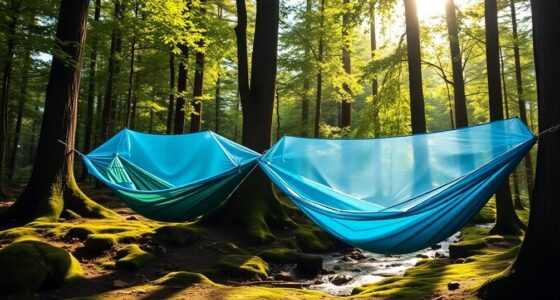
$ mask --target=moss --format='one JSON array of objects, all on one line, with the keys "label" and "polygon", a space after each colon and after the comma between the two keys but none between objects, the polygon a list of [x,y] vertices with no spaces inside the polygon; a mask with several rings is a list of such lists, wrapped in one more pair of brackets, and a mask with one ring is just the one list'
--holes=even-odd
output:
[{"label": "moss", "polygon": [[67,239],[77,238],[81,241],[85,241],[89,235],[97,233],[97,231],[93,228],[82,226],[75,226],[77,227],[73,227],[68,230],[64,237]]},{"label": "moss", "polygon": [[123,221],[107,221],[103,222],[95,220],[88,220],[88,222],[83,224],[75,225],[66,230],[62,233],[60,235],[67,239],[76,238],[82,241],[86,240],[89,235],[96,234],[115,234],[118,238],[119,242],[132,242],[145,239],[154,233],[153,227],[159,226],[157,223],[148,221],[144,222],[136,222],[123,225]]},{"label": "moss", "polygon": [[222,253],[231,254],[242,254],[246,255],[250,254],[249,252],[239,247],[235,244],[230,242],[231,243],[218,243],[214,246],[212,247]]},{"label": "moss", "polygon": [[36,238],[35,233],[36,235],[36,229],[28,227],[18,227],[14,228],[1,231],[0,232],[0,244],[7,244],[13,242],[17,240],[33,238]]},{"label": "moss", "polygon": [[298,246],[303,252],[312,253],[320,253],[330,251],[336,249],[337,245],[334,239],[329,235],[320,229],[316,227],[303,227],[303,226],[295,231],[295,239]]},{"label": "moss", "polygon": [[259,257],[255,256],[247,255],[227,255],[222,258],[218,263],[218,267],[227,274],[233,277],[246,278],[252,278],[254,277],[265,278],[268,276],[269,268],[268,264]]},{"label": "moss", "polygon": [[298,252],[295,250],[287,248],[273,248],[269,249],[266,249],[258,255],[264,260],[269,263],[284,264],[291,264],[296,263],[297,260]]},{"label": "moss", "polygon": [[136,244],[132,244],[125,247],[121,249],[117,252],[116,259],[115,267],[118,269],[129,270],[138,270],[148,263],[155,257],[150,253],[143,250]]},{"label": "moss", "polygon": [[200,234],[198,230],[189,226],[181,224],[176,224],[174,225],[166,225],[155,229],[155,238],[157,241],[165,243],[172,246],[185,246],[194,244],[197,241],[201,239]]},{"label": "moss", "polygon": [[30,293],[35,291],[55,289],[67,284],[72,283],[84,277],[82,269],[77,260],[69,253],[62,249],[40,241],[24,241],[13,243],[0,251],[0,273],[4,279],[0,281],[0,292],[8,294],[13,293]]},{"label": "moss", "polygon": [[171,272],[161,278],[154,281],[153,282],[154,285],[158,285],[180,287],[187,287],[196,284],[215,284],[205,276],[199,273],[196,273],[181,271],[179,272]]},{"label": "moss", "polygon": [[83,249],[81,250],[89,254],[94,254],[92,255],[100,254],[105,251],[112,249],[118,242],[118,237],[114,234],[92,234],[85,240]]},{"label": "moss", "polygon": [[478,214],[473,217],[470,222],[473,224],[482,224],[493,223],[495,220],[495,201],[493,197],[479,212]]}]

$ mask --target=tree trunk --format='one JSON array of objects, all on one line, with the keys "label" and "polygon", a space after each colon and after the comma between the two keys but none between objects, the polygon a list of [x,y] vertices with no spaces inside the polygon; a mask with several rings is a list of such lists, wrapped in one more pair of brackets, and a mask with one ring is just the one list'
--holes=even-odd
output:
[{"label": "tree trunk", "polygon": [[218,75],[216,82],[215,99],[215,122],[214,131],[219,134],[220,128],[220,120],[221,100],[220,90],[221,80],[219,72]]},{"label": "tree trunk", "polygon": [[120,0],[115,0],[114,15],[116,25],[113,28],[111,39],[111,43],[108,66],[108,77],[106,85],[106,89],[104,99],[102,121],[102,138],[106,140],[113,135],[115,130],[116,102],[114,98],[114,82],[118,76],[120,70],[122,42],[120,26],[119,22],[122,20],[122,16]]},{"label": "tree trunk", "polygon": [[[31,177],[26,187],[19,198],[7,211],[6,215],[21,221],[36,219],[48,221],[56,221],[66,208],[84,216],[95,217],[101,217],[115,214],[91,200],[81,192],[74,179],[73,170],[74,154],[69,145],[73,145],[75,137],[80,76],[85,38],[87,29],[88,6],[89,0],[61,0],[60,9],[55,41],[58,49],[64,52],[66,58],[70,59],[74,62],[63,61],[58,55],[53,55],[50,75],[47,87],[45,106],[36,158]],[[61,140],[67,143],[66,148],[56,140]]]},{"label": "tree trunk", "polygon": [[452,61],[453,81],[455,105],[455,123],[457,128],[465,127],[468,126],[468,119],[466,103],[465,88],[463,75],[462,58],[459,41],[458,28],[455,5],[454,0],[446,0],[446,19],[449,36],[450,49]]},{"label": "tree trunk", "polygon": [[[380,104],[377,97],[378,93],[378,81],[377,76],[374,76],[372,83],[372,94],[373,116],[372,114],[373,132],[375,138],[380,136],[379,108]],[[377,48],[375,16],[375,0],[370,2],[369,12],[370,34],[370,43],[371,57],[373,61],[375,58],[375,52]]]},{"label": "tree trunk", "polygon": [[[351,75],[351,71],[350,36],[350,13],[348,7],[350,0],[344,0],[343,2],[346,9],[343,15],[342,33],[342,37],[344,41],[342,51],[342,59],[344,70],[347,75]],[[348,84],[344,83],[343,86],[344,91],[344,95],[340,106],[340,110],[339,127],[351,127],[351,112],[352,92]]]},{"label": "tree trunk", "polygon": [[411,121],[412,132],[413,134],[426,132],[426,124],[423,92],[422,83],[421,56],[419,30],[419,25],[417,13],[416,0],[404,0],[405,8],[407,47],[409,78],[410,101]]},{"label": "tree trunk", "polygon": [[203,95],[204,73],[204,66],[205,54],[202,52],[197,52],[195,56],[196,56],[195,69],[195,73],[193,91],[193,99],[192,103],[194,111],[191,115],[190,132],[198,132],[201,130],[202,112],[202,102],[201,98]]},{"label": "tree trunk", "polygon": [[175,57],[173,53],[170,53],[169,61],[169,65],[170,79],[169,78],[170,88],[168,108],[167,120],[166,133],[170,135],[173,131],[173,111],[175,103]]},{"label": "tree trunk", "polygon": [[[524,97],[520,56],[517,22],[515,4],[515,0],[510,0],[510,6],[512,18],[513,45],[514,49],[514,57],[515,65],[516,81],[518,101],[519,109],[519,113],[522,120],[525,124],[528,124],[526,108],[526,103]],[[528,194],[530,200],[532,196],[531,192],[533,187],[533,165],[531,156],[530,154],[525,157],[524,163],[525,165],[525,171]]]},{"label": "tree trunk", "polygon": [[[243,111],[243,123],[242,144],[260,153],[270,148],[272,121],[276,80],[279,13],[279,0],[257,0],[257,8],[252,60],[251,81],[249,86],[247,54],[247,14],[244,0],[236,0],[237,7],[238,23],[236,27],[238,62],[238,77],[239,89]],[[221,220],[224,213],[229,217],[229,221],[238,222],[246,231],[246,236],[249,242],[255,244],[261,244],[269,241],[274,238],[269,229],[269,225],[286,226],[294,223],[286,216],[280,203],[273,193],[272,186],[269,180],[261,170],[256,169],[239,188],[235,194],[214,216]]]},{"label": "tree trunk", "polygon": [[[501,75],[503,87],[504,103],[505,108],[506,118],[510,118],[510,111],[508,95],[507,88],[507,84],[505,76],[505,66],[503,54],[502,47],[500,47],[500,53]],[[518,210],[523,210],[524,208],[520,196],[520,192],[518,174],[517,167],[512,174],[512,178],[514,190],[514,199],[513,197],[514,204],[514,208]]]},{"label": "tree trunk", "polygon": [[[96,92],[96,78],[97,52],[98,41],[95,37],[92,41],[92,45],[90,57],[89,72],[87,99],[87,107],[84,142],[83,150],[86,154],[90,152],[92,148],[94,125],[95,94]],[[94,20],[96,23],[100,21],[101,0],[95,0]],[[89,173],[84,163],[83,165],[79,181],[84,181],[88,179]]]},{"label": "tree trunk", "polygon": [[[491,121],[501,120],[504,118],[501,87],[499,51],[499,38],[497,16],[497,0],[485,0],[486,48],[487,71],[488,81],[489,102],[490,116]],[[516,235],[521,233],[520,226],[520,222],[515,212],[512,200],[509,182],[506,180],[496,193],[496,223],[490,232],[493,234],[505,234]]]},{"label": "tree trunk", "polygon": [[[557,247],[560,243],[560,237],[558,233],[560,226],[560,188],[560,175],[558,150],[560,146],[560,133],[544,134],[539,138],[535,184],[533,191],[533,199],[530,203],[530,212],[528,228],[517,257],[513,265],[500,276],[486,283],[479,291],[481,296],[488,299],[545,299],[557,293],[557,284],[560,279],[560,259],[557,254]],[[560,31],[557,30],[558,16],[560,9],[560,1],[532,0],[532,4],[534,49],[538,99],[539,131],[543,131],[560,123],[560,101],[557,96],[560,92],[560,78],[557,73],[560,66]]]},{"label": "tree trunk", "polygon": [[136,41],[134,37],[131,42],[130,57],[129,72],[127,97],[125,109],[124,128],[130,128],[131,124],[132,104],[133,89],[133,85],[135,69]]},{"label": "tree trunk", "polygon": [[[304,64],[302,71],[303,79],[303,94],[301,114],[301,136],[308,136],[310,100],[309,99],[310,86],[311,84],[309,76],[310,74],[309,70]],[[307,33],[311,31],[310,27],[311,23],[312,4],[312,0],[306,0],[306,8],[305,21]],[[305,49],[304,57],[306,64],[310,59],[310,46],[306,44]]]},{"label": "tree trunk", "polygon": [[184,133],[185,121],[185,103],[186,105],[185,96],[187,88],[188,74],[188,59],[189,51],[187,45],[181,45],[179,47],[183,56],[180,61],[179,65],[178,78],[177,91],[179,94],[176,101],[176,105],[174,123],[174,134],[180,134]]},{"label": "tree trunk", "polygon": [[320,33],[318,49],[318,58],[319,68],[317,74],[316,92],[315,109],[314,132],[314,137],[316,138],[320,137],[321,104],[322,100],[322,73],[323,53],[324,19],[324,1],[326,0],[321,0],[320,5]]},{"label": "tree trunk", "polygon": [[16,44],[15,40],[15,36],[17,24],[17,15],[20,3],[15,3],[15,1],[7,1],[8,10],[7,25],[7,51],[5,61],[3,67],[2,88],[0,96],[0,198],[4,199],[8,197],[4,187],[4,179],[5,167],[4,165],[8,140],[8,105],[10,94],[10,86],[15,48]]},{"label": "tree trunk", "polygon": [[[138,94],[140,89],[140,85],[141,71],[139,68],[136,68],[134,72],[134,80],[133,91],[134,91],[132,99],[132,104],[130,120],[130,129],[135,129],[136,127],[137,112],[138,102]],[[142,56],[138,54],[136,60],[137,64],[135,65],[140,66],[142,62]]]}]

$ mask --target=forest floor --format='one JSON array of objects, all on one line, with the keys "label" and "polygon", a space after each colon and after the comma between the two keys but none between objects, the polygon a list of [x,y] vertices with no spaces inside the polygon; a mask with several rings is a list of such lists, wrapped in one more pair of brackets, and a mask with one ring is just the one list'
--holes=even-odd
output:
[{"label": "forest floor", "polygon": [[[293,271],[299,252],[342,253],[343,258],[355,262],[356,268],[365,263],[355,249],[341,248],[338,243],[330,241],[299,213],[292,216],[300,227],[294,231],[280,230],[274,232],[277,240],[264,246],[255,247],[245,244],[243,232],[235,229],[208,225],[164,223],[147,220],[125,207],[106,189],[96,189],[90,184],[82,185],[83,191],[93,199],[117,212],[121,218],[99,220],[79,218],[63,219],[56,223],[33,222],[25,226],[0,230],[0,250],[13,243],[28,240],[41,240],[72,253],[83,269],[84,279],[54,291],[43,291],[24,295],[31,299],[58,299],[75,298],[104,299],[336,299],[340,297],[308,289],[317,279],[300,277]],[[434,258],[422,258],[401,276],[388,277],[378,282],[355,288],[347,299],[363,298],[436,299],[475,299],[477,286],[506,269],[515,257],[521,237],[488,235],[488,229],[469,225],[463,229],[458,242],[451,245],[451,257],[444,255]],[[491,202],[481,213],[482,222],[488,222],[493,213],[493,207]],[[324,276],[337,277],[337,269],[322,270]],[[23,186],[13,185],[12,194],[17,194]],[[522,219],[527,219],[527,211],[517,211]],[[21,293],[12,297],[21,299]]]}]

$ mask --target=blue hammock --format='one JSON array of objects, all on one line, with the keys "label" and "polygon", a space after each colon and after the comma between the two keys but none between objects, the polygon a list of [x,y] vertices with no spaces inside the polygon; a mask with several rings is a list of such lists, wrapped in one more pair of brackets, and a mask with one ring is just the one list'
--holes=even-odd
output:
[{"label": "blue hammock", "polygon": [[228,198],[255,166],[260,155],[251,150],[209,131],[194,134],[176,135],[156,135],[140,133],[125,129],[121,131],[109,140],[83,158],[89,172],[109,187],[131,208],[138,213],[151,219],[163,221],[182,221],[191,220],[215,209]]},{"label": "blue hammock", "polygon": [[456,232],[480,210],[528,152],[537,139],[519,119],[515,118],[451,131],[380,139],[316,139],[289,137],[282,138],[263,156],[211,132],[182,135],[150,135],[124,130],[83,158],[89,172],[111,188],[133,210],[151,219],[166,221],[178,221],[189,220],[210,212],[222,204],[250,172],[257,162],[274,183],[311,219],[326,231],[353,246],[377,253],[408,253],[436,244]]},{"label": "blue hammock", "polygon": [[410,253],[438,243],[458,231],[480,210],[528,152],[537,139],[519,119],[515,118],[462,129],[427,134],[379,139],[314,139],[291,137],[284,137],[273,146],[258,163],[278,187],[310,218],[323,229],[350,245],[376,253]]}]

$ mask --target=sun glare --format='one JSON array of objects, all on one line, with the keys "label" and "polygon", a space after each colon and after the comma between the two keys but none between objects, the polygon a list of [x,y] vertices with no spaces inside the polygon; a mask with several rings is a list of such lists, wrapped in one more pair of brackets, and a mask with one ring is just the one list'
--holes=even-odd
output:
[{"label": "sun glare", "polygon": [[447,0],[416,0],[417,6],[417,11],[419,19],[423,20],[427,20],[434,17],[444,15],[445,13],[445,4]]}]

